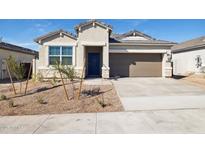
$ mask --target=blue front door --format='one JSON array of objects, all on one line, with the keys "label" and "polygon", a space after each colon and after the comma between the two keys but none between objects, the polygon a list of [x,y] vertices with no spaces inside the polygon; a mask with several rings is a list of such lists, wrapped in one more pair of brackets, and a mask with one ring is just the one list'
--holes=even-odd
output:
[{"label": "blue front door", "polygon": [[88,53],[88,76],[100,76],[100,53]]}]

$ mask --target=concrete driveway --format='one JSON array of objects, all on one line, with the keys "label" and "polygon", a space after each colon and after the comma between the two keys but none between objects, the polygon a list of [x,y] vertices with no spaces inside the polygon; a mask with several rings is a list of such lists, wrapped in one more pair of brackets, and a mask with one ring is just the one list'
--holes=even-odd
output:
[{"label": "concrete driveway", "polygon": [[205,89],[189,84],[189,83],[173,79],[163,78],[121,78],[117,80],[112,80],[120,98],[125,110],[129,111],[138,110],[150,110],[171,109],[180,109],[205,108]]}]

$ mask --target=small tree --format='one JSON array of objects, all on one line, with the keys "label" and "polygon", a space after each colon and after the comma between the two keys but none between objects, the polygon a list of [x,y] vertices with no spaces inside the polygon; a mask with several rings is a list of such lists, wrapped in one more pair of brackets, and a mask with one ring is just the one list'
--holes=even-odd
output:
[{"label": "small tree", "polygon": [[72,87],[72,91],[73,99],[75,97],[74,90],[75,90],[73,81],[76,77],[76,74],[74,68],[75,67],[69,66],[64,65],[63,67],[62,65],[61,71],[67,78],[68,79],[70,80]]},{"label": "small tree", "polygon": [[61,67],[61,70],[64,75],[71,81],[72,81],[76,78],[76,74],[74,69],[75,68],[71,66],[67,66],[65,65]]},{"label": "small tree", "polygon": [[61,65],[60,66],[59,62],[56,62],[56,65],[54,65],[54,68],[63,74],[66,78],[70,80],[72,87],[72,93],[74,99],[74,86],[73,81],[76,77],[76,74],[73,66]]},{"label": "small tree", "polygon": [[19,63],[11,56],[9,56],[6,60],[9,68],[12,74],[17,80],[18,81],[20,82],[20,92],[21,94],[22,86],[22,81],[24,77],[26,69],[25,71],[25,69],[24,65],[20,63]]},{"label": "small tree", "polygon": [[67,100],[69,101],[69,99],[66,89],[65,85],[62,74],[62,64],[61,66],[59,61],[56,61],[56,64],[52,66],[59,72],[61,80],[63,85],[64,91],[66,95]]}]

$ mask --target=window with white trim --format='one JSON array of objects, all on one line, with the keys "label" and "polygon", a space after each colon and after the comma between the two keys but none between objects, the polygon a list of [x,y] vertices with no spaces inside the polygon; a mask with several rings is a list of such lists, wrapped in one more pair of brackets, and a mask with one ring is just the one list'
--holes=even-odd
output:
[{"label": "window with white trim", "polygon": [[65,65],[72,65],[72,53],[73,47],[71,46],[49,46],[49,65],[55,65],[57,60],[60,64]]}]

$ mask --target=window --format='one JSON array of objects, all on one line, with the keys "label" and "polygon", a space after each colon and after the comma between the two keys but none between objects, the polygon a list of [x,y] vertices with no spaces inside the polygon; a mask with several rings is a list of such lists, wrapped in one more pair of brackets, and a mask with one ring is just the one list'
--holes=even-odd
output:
[{"label": "window", "polygon": [[72,65],[72,47],[62,47],[62,61],[61,59],[62,65]]},{"label": "window", "polygon": [[49,65],[55,65],[57,60],[59,62],[61,63],[59,64],[66,65],[72,65],[72,47],[70,46],[50,46],[49,49]]},{"label": "window", "polygon": [[49,65],[55,65],[57,60],[59,63],[60,61],[60,47],[54,46],[50,46],[49,49]]}]

